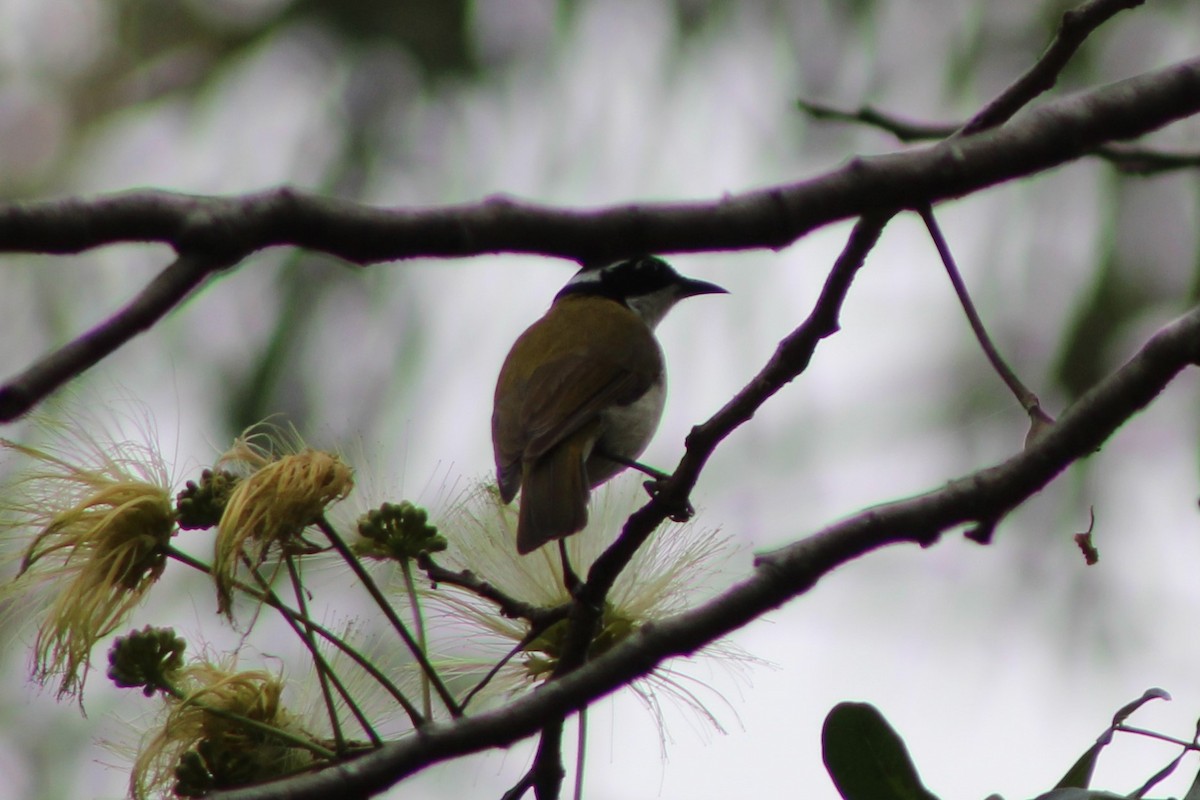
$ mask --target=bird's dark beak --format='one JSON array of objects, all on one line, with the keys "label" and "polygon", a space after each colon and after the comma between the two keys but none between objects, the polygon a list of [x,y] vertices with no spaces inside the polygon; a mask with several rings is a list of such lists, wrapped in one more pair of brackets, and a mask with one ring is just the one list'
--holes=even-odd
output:
[{"label": "bird's dark beak", "polygon": [[729,293],[726,289],[710,282],[692,279],[688,279],[684,281],[680,295],[681,298],[706,294]]}]

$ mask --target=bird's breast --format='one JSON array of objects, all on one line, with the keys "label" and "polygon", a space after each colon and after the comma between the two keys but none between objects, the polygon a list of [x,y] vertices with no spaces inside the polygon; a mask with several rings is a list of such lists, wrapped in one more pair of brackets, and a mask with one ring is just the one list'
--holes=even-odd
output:
[{"label": "bird's breast", "polygon": [[649,443],[658,427],[665,404],[666,388],[665,376],[660,375],[647,391],[636,400],[626,405],[613,405],[600,414],[602,428],[587,464],[589,482],[594,487],[624,469],[625,465],[601,457],[598,453],[609,453],[625,459],[637,459]]}]

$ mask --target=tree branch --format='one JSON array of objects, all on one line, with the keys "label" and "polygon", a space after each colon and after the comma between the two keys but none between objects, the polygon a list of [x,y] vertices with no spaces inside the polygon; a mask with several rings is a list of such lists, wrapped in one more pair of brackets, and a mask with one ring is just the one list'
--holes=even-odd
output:
[{"label": "tree branch", "polygon": [[799,100],[797,106],[815,119],[849,121],[873,126],[887,131],[903,142],[909,142],[971,136],[1005,123],[1037,96],[1054,87],[1060,74],[1074,54],[1091,33],[1120,12],[1143,4],[1145,0],[1089,0],[1063,13],[1055,36],[1043,54],[1019,77],[964,124],[941,124],[912,121],[880,111],[870,106],[862,106],[856,111],[847,111],[815,101]]},{"label": "tree branch", "polygon": [[555,607],[538,606],[512,597],[468,570],[456,571],[439,565],[429,553],[423,553],[417,557],[417,564],[425,573],[435,588],[439,584],[447,584],[459,587],[496,604],[501,614],[506,617],[514,619],[518,618],[527,620],[533,628],[546,627],[566,617],[570,609],[570,603]]},{"label": "tree branch", "polygon": [[1053,424],[1053,419],[1044,411],[1036,394],[1025,385],[1003,358],[989,336],[963,280],[948,244],[930,207],[923,207],[919,212],[935,245],[952,286],[962,306],[968,322],[988,361],[1030,418],[1031,424],[1030,436],[1039,433],[1045,426]]},{"label": "tree branch", "polygon": [[1075,461],[1091,455],[1118,428],[1159,394],[1182,369],[1200,360],[1200,308],[1160,330],[1131,360],[1087,392],[1059,418],[1058,423],[1029,447],[1000,465],[971,473],[927,494],[870,508],[774,552],[757,557],[755,574],[705,605],[643,628],[610,652],[501,709],[450,723],[427,726],[418,734],[346,763],[287,781],[286,792],[271,784],[212,795],[221,800],[263,800],[267,799],[316,800],[339,791],[377,792],[433,763],[495,747],[504,747],[538,731],[547,719],[569,713],[649,673],[665,659],[690,654],[808,590],[837,567],[888,545],[910,542],[931,546],[946,531],[971,522],[994,522],[1035,494]]},{"label": "tree branch", "polygon": [[10,421],[23,414],[64,383],[100,361],[138,334],[148,329],[183,300],[210,275],[228,267],[232,263],[219,257],[184,253],[160,273],[127,305],[111,317],[67,344],[43,357],[0,388],[0,422]]},{"label": "tree branch", "polygon": [[786,246],[818,227],[886,209],[909,208],[969,194],[995,184],[1058,166],[1088,153],[1107,141],[1134,138],[1200,111],[1200,59],[1194,59],[1031,109],[1001,128],[907,152],[851,160],[847,165],[812,179],[729,196],[712,202],[634,204],[594,209],[561,209],[497,196],[478,203],[427,209],[381,209],[286,189],[241,197],[197,197],[150,190],[98,197],[0,205],[0,251],[67,253],[124,241],[160,241],[184,251],[232,253],[242,256],[266,247],[288,245],[320,251],[359,263],[428,256],[469,256],[500,252],[533,253],[590,262],[638,252],[670,253]]},{"label": "tree branch", "polygon": [[[816,101],[802,100],[796,101],[799,108],[816,120],[843,122],[870,126],[890,134],[900,141],[906,143],[946,139],[962,127],[957,123],[938,123],[913,120],[867,105],[861,106],[855,110],[843,109]],[[1165,172],[1200,167],[1200,151],[1172,151],[1116,144],[1105,144],[1084,155],[1102,159],[1112,165],[1118,172],[1131,175],[1148,176]]]},{"label": "tree branch", "polygon": [[1200,151],[1170,151],[1139,147],[1116,145],[1106,145],[1095,150],[1096,154],[1108,161],[1121,173],[1132,175],[1148,176],[1170,171],[1200,167]]},{"label": "tree branch", "polygon": [[795,102],[798,108],[815,120],[849,123],[874,127],[891,135],[902,143],[924,142],[944,139],[952,135],[963,126],[959,123],[942,123],[914,120],[882,110],[870,105],[862,105],[855,109],[842,108],[818,101],[801,98]]},{"label": "tree branch", "polygon": [[1080,46],[1094,30],[1120,12],[1143,4],[1145,0],[1089,0],[1079,6],[1063,13],[1056,35],[1047,49],[1031,67],[1004,91],[973,116],[958,132],[958,136],[969,136],[1005,123],[1033,98],[1054,87],[1060,73]]},{"label": "tree branch", "polygon": [[767,400],[806,369],[820,341],[838,330],[839,312],[852,282],[892,214],[884,214],[859,221],[834,265],[809,317],[780,343],[774,355],[757,375],[708,421],[694,428],[687,438],[685,455],[671,476],[659,484],[659,491],[653,500],[629,518],[620,536],[594,563],[579,598],[584,605],[596,606],[601,604],[618,575],[644,541],[667,517],[673,509],[684,505],[704,466],[716,447],[738,427],[748,421]]}]

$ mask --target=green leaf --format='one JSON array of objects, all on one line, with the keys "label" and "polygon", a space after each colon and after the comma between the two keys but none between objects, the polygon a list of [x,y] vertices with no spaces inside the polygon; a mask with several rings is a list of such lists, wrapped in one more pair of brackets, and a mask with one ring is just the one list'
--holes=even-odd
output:
[{"label": "green leaf", "polygon": [[1152,688],[1145,691],[1141,697],[1125,705],[1115,713],[1111,725],[1097,740],[1072,766],[1056,785],[1055,789],[1076,788],[1086,789],[1089,785],[1099,754],[1112,740],[1115,729],[1131,715],[1147,703],[1157,699],[1170,700],[1171,696],[1164,689]]},{"label": "green leaf", "polygon": [[1200,800],[1200,771],[1197,775],[1188,791],[1182,800]]},{"label": "green leaf", "polygon": [[1141,697],[1125,705],[1114,714],[1112,725],[1115,726],[1122,724],[1130,716],[1144,705],[1152,700],[1160,699],[1169,701],[1172,699],[1170,694],[1166,691],[1157,687],[1153,687],[1145,691]]},{"label": "green leaf", "polygon": [[1091,746],[1072,766],[1056,785],[1055,790],[1070,788],[1086,789],[1090,783],[1099,753],[1111,742],[1111,735],[1102,738]]},{"label": "green leaf", "polygon": [[826,717],[822,733],[823,761],[843,800],[938,800],[922,784],[902,739],[875,707],[866,703],[844,702],[834,707]]}]

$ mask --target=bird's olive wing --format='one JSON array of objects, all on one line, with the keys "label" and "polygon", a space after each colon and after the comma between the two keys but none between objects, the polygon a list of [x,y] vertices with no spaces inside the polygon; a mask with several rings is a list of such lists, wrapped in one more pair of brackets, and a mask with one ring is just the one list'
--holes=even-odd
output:
[{"label": "bird's olive wing", "polygon": [[661,351],[652,333],[631,310],[610,300],[594,298],[563,299],[518,339],[502,368],[497,387],[492,423],[497,470],[502,495],[510,499],[520,485],[523,462],[535,460],[612,406],[631,403],[648,390],[664,371]]}]

